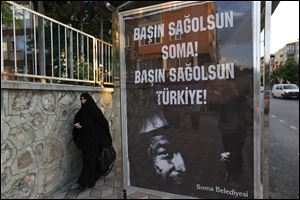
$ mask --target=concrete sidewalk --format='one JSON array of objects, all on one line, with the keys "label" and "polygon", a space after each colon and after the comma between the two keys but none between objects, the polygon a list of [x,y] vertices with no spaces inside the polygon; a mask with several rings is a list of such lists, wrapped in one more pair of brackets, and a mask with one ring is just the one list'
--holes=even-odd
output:
[{"label": "concrete sidewalk", "polygon": [[80,192],[75,189],[79,185],[75,183],[77,179],[76,179],[67,184],[65,187],[60,190],[59,190],[51,196],[51,199],[117,199],[116,181],[115,171],[111,171],[109,175],[106,177],[100,177],[93,188],[89,188],[84,191]]},{"label": "concrete sidewalk", "polygon": [[[116,174],[115,169],[106,177],[100,177],[93,188],[87,189],[84,191],[79,193],[76,189],[78,185],[76,183],[77,179],[74,180],[67,184],[61,189],[54,193],[49,199],[124,199],[123,191],[119,191],[119,195],[116,186]],[[165,194],[157,195],[134,191],[136,190],[132,189],[126,191],[127,195],[126,198],[129,199],[182,199],[184,196],[179,196],[175,194]],[[195,199],[191,197],[187,199]]]}]

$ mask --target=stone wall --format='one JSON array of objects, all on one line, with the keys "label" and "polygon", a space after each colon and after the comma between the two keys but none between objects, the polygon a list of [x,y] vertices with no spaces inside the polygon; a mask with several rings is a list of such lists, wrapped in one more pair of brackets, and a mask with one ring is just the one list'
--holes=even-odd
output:
[{"label": "stone wall", "polygon": [[27,199],[32,198],[46,198],[65,184],[78,177],[82,165],[80,152],[76,147],[72,140],[73,119],[80,106],[79,96],[84,91],[88,91],[93,97],[97,104],[104,112],[111,125],[112,119],[112,90],[91,87],[56,85],[27,83],[9,82],[1,81],[1,198]]}]

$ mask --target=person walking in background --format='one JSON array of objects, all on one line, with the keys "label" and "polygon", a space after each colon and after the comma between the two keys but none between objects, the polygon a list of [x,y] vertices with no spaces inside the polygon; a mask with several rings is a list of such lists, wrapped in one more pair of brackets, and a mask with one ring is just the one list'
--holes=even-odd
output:
[{"label": "person walking in background", "polygon": [[[221,161],[225,162],[226,165],[225,182],[239,182],[240,176],[242,175],[243,169],[244,151],[243,151],[247,135],[252,126],[252,100],[249,95],[251,89],[251,85],[246,81],[240,81],[244,78],[242,72],[239,77],[234,81],[227,81],[221,86],[219,86],[222,92],[220,92],[221,96],[218,98],[222,99],[220,110],[219,126],[224,150],[221,154]],[[237,80],[240,82],[237,85]]]},{"label": "person walking in background", "polygon": [[102,112],[96,104],[90,94],[86,93],[80,94],[81,108],[77,113],[74,120],[73,138],[78,148],[82,151],[83,157],[83,167],[80,175],[77,181],[79,185],[78,189],[82,190],[87,187],[91,188],[95,186],[95,183],[100,176],[102,171],[99,167],[99,158],[101,154],[103,148],[107,148],[112,146],[112,140],[109,129],[109,124]]}]

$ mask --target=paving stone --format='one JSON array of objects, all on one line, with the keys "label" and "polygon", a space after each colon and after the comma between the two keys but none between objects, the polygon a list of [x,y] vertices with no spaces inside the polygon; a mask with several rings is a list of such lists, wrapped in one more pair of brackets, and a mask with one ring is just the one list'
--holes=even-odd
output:
[{"label": "paving stone", "polygon": [[113,189],[114,188],[104,185],[96,189],[103,191],[102,192],[102,193],[101,197],[104,198],[107,196],[114,194],[113,193]]},{"label": "paving stone", "polygon": [[132,193],[126,196],[129,198],[132,199],[148,199],[148,195],[144,193],[139,192],[136,192]]},{"label": "paving stone", "polygon": [[99,198],[91,196],[87,196],[87,197],[80,198],[83,199],[99,199]]},{"label": "paving stone", "polygon": [[72,185],[70,189],[71,190],[77,189],[76,188],[80,185],[76,183],[72,184]]},{"label": "paving stone", "polygon": [[167,195],[169,196],[165,196],[160,199],[182,199],[182,197],[181,196],[171,195]]},{"label": "paving stone", "polygon": [[58,193],[54,195],[53,199],[62,199],[67,195],[68,191],[66,191],[64,192]]},{"label": "paving stone", "polygon": [[104,184],[108,186],[115,187],[116,186],[116,182],[115,179],[105,179]]},{"label": "paving stone", "polygon": [[[80,193],[79,192],[79,191],[75,189],[79,186],[78,185],[74,180],[66,184],[64,188],[60,188],[53,196],[58,199],[117,199],[118,196],[116,192],[114,194],[115,189],[114,185],[116,185],[116,182],[115,177],[108,177],[104,178],[102,177],[96,181],[94,188],[88,189]],[[142,197],[146,198],[149,196],[144,196]],[[65,191],[61,190],[65,188]]]},{"label": "paving stone", "polygon": [[117,199],[117,194],[111,194],[113,195],[106,196],[105,199]]},{"label": "paving stone", "polygon": [[91,189],[87,189],[83,191],[84,192],[79,193],[78,197],[76,198],[81,199],[85,197],[88,197],[90,195]]},{"label": "paving stone", "polygon": [[161,199],[162,197],[161,196],[153,195],[149,194],[149,199]]},{"label": "paving stone", "polygon": [[104,180],[102,177],[100,180],[99,178],[95,184],[94,188],[96,188],[100,186],[103,186],[104,184]]},{"label": "paving stone", "polygon": [[137,191],[131,190],[126,190],[127,197],[128,196],[131,194],[135,193]]},{"label": "paving stone", "polygon": [[77,198],[69,197],[65,197],[65,198],[62,199],[75,199]]},{"label": "paving stone", "polygon": [[67,195],[64,197],[70,199],[71,198],[72,199],[76,199],[78,195],[78,192],[73,190],[69,190],[71,191],[67,192]]},{"label": "paving stone", "polygon": [[63,188],[58,191],[59,193],[66,192],[70,191],[72,189],[70,189],[72,185],[73,184],[68,183],[68,184],[63,187]]},{"label": "paving stone", "polygon": [[95,187],[92,189],[95,189],[103,191],[107,190],[112,189],[112,187],[105,185],[101,185],[103,186],[98,186],[96,189]]},{"label": "paving stone", "polygon": [[100,198],[102,193],[102,191],[101,190],[93,189],[92,189],[90,193],[90,196],[96,197]]},{"label": "paving stone", "polygon": [[105,178],[115,178],[116,174],[115,171],[111,171]]}]

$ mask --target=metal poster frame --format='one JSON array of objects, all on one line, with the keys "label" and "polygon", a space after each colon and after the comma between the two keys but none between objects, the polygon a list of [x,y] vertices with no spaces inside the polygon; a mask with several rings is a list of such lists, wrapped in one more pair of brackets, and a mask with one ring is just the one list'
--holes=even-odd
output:
[{"label": "metal poster frame", "polygon": [[[127,124],[127,114],[126,73],[125,50],[125,19],[130,19],[130,16],[140,13],[151,12],[150,14],[162,12],[167,9],[173,8],[177,8],[179,9],[196,4],[202,4],[212,1],[195,2],[197,1],[173,1],[171,2],[135,9],[121,12],[118,12],[119,21],[120,55],[121,94],[121,122],[123,153],[123,179],[124,189],[147,193],[157,195],[163,195],[172,198],[195,198],[192,197],[174,194],[153,190],[132,186],[130,183],[130,173],[128,149]],[[261,177],[261,143],[262,145],[261,136],[262,132],[261,121],[262,117],[260,111],[260,92],[259,88],[260,84],[260,44],[260,10],[261,2],[257,1],[252,1],[252,26],[253,34],[252,32],[253,46],[253,119],[253,137],[254,175],[254,198],[262,198],[263,191]]]},{"label": "metal poster frame", "polygon": [[265,1],[265,10],[264,15],[265,13],[264,19],[265,17],[264,26],[264,58],[263,75],[262,73],[264,90],[263,97],[263,103],[262,101],[263,108],[261,114],[262,120],[262,135],[261,139],[262,145],[261,145],[263,149],[261,149],[262,153],[262,170],[263,194],[263,198],[269,198],[269,136],[270,130],[269,126],[270,121],[270,117],[269,113],[270,109],[270,91],[271,87],[270,82],[270,74],[271,70],[270,59],[270,47],[271,25],[272,3],[272,1]]}]

